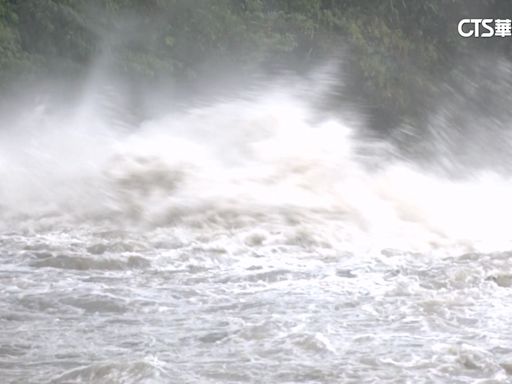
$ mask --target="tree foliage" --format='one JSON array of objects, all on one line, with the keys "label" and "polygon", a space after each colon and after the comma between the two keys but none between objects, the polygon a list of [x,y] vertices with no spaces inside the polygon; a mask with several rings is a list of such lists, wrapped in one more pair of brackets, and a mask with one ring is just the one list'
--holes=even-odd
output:
[{"label": "tree foliage", "polygon": [[417,116],[436,91],[436,84],[449,78],[453,67],[473,49],[510,54],[509,45],[495,38],[483,44],[475,39],[460,39],[455,31],[459,19],[466,17],[512,17],[512,3],[505,0],[440,0],[420,1],[384,0],[0,0],[0,83],[14,76],[61,71],[78,74],[86,70],[94,60],[103,59],[125,75],[145,78],[172,77],[187,81],[207,72],[214,73],[219,68],[251,68],[278,64],[290,68],[306,66],[338,53],[341,45],[349,46],[351,64],[361,94],[369,106],[403,118]]}]

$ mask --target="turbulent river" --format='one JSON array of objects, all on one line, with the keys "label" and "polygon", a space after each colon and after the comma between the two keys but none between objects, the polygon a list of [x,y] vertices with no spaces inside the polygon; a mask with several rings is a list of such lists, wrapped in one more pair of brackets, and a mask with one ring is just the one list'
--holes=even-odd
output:
[{"label": "turbulent river", "polygon": [[274,91],[175,112],[149,120],[132,129],[97,111],[86,102],[69,111],[54,110],[42,104],[4,122],[0,135],[0,381],[6,383],[512,383],[512,235],[512,181],[486,170],[455,180],[431,174],[412,164],[385,156],[391,150],[378,141],[357,139],[357,117],[320,118],[300,97]]}]

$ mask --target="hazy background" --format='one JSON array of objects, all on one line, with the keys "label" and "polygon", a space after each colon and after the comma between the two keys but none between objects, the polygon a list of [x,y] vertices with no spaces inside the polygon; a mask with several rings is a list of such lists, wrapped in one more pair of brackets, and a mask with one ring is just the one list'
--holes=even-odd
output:
[{"label": "hazy background", "polygon": [[[460,0],[404,1],[315,0],[299,1],[277,0],[33,0],[0,0],[0,84],[3,101],[0,106],[10,111],[33,100],[39,102],[53,98],[59,107],[82,96],[86,92],[100,94],[109,101],[109,108],[123,111],[123,118],[131,125],[168,111],[171,105],[185,105],[192,101],[232,96],[258,85],[292,77],[302,78],[320,68],[329,75],[330,86],[318,103],[325,110],[335,113],[354,106],[365,116],[365,126],[397,144],[403,156],[431,158],[441,140],[457,161],[477,166],[483,164],[508,168],[508,158],[502,147],[502,127],[508,119],[511,45],[508,38],[464,39],[458,36],[457,25],[460,19],[474,17],[507,18],[512,14],[512,4],[505,0],[465,1]],[[460,148],[462,137],[471,136],[471,142],[484,142],[489,151],[470,145]],[[499,162],[493,157],[497,151],[502,156]],[[437,132],[441,123],[443,133]]]},{"label": "hazy background", "polygon": [[378,116],[375,126],[392,127],[405,120],[414,121],[425,114],[427,107],[448,82],[450,87],[463,86],[461,70],[475,67],[477,58],[490,58],[486,69],[492,71],[498,60],[510,58],[510,45],[507,39],[463,39],[457,35],[457,22],[465,17],[508,17],[512,12],[512,6],[509,1],[491,0],[480,1],[436,0],[422,2],[386,1],[326,0],[291,1],[285,0],[92,0],[1,0],[0,5],[0,79],[4,90],[19,86],[21,80],[27,81],[55,79],[81,81],[88,79],[94,71],[123,82],[134,106],[144,114],[143,89],[172,88],[178,93],[204,92],[210,85],[218,92],[230,83],[287,72],[302,73],[325,63],[326,59],[343,58],[345,68],[344,81],[351,85],[350,99],[361,104],[369,114]]}]

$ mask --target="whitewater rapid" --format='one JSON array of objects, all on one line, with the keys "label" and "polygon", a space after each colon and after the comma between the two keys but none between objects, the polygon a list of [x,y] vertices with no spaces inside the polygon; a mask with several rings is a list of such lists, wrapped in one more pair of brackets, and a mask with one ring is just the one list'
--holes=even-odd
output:
[{"label": "whitewater rapid", "polygon": [[[208,226],[208,213],[228,211],[242,220],[254,213],[272,221],[278,216],[285,222],[287,213],[316,220],[319,237],[325,228],[321,224],[337,223],[345,233],[365,237],[365,242],[383,248],[389,247],[415,251],[425,251],[448,246],[467,251],[496,251],[510,248],[508,228],[512,221],[512,205],[508,203],[512,188],[510,179],[491,171],[469,172],[456,180],[437,175],[412,163],[389,159],[390,144],[360,139],[354,116],[322,118],[306,102],[291,94],[275,91],[243,99],[236,99],[174,113],[141,123],[139,127],[119,128],[92,108],[64,113],[46,111],[42,105],[2,130],[0,161],[2,215],[36,219],[40,216],[84,220],[119,217],[117,225],[136,224],[167,227],[201,213],[205,214],[204,226]],[[379,167],[368,167],[371,162]]]},{"label": "whitewater rapid", "polygon": [[512,181],[490,170],[469,173],[455,180],[400,159],[390,144],[364,138],[360,133],[363,119],[354,114],[322,115],[301,95],[274,90],[170,112],[131,126],[88,104],[64,110],[41,104],[7,120],[0,131],[0,295],[0,371],[8,383],[216,383],[220,382],[399,383],[405,382],[508,383],[512,369],[512,335],[509,328],[512,276],[511,247]]}]

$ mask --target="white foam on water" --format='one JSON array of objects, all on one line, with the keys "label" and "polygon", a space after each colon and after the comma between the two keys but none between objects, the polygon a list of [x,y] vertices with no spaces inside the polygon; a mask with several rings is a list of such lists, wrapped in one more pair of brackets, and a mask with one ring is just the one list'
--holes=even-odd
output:
[{"label": "white foam on water", "polygon": [[[333,230],[345,232],[354,247],[363,246],[369,249],[395,248],[413,251],[428,251],[452,246],[463,251],[481,250],[492,251],[510,248],[511,238],[508,229],[512,223],[511,181],[488,171],[453,180],[430,174],[413,164],[397,161],[382,165],[378,170],[367,170],[357,148],[374,145],[359,138],[353,116],[342,117],[322,116],[311,107],[303,94],[273,89],[246,97],[213,103],[145,121],[129,130],[117,128],[94,107],[80,107],[65,112],[52,112],[43,105],[12,119],[0,132],[0,191],[3,217],[11,217],[10,226],[29,219],[34,223],[42,216],[53,216],[59,224],[64,216],[84,223],[96,216],[116,218],[118,224],[161,226],[186,225],[188,216],[210,225],[206,213],[230,211],[230,219],[225,221],[226,230],[233,226],[233,217],[256,219],[263,223],[284,227],[292,215],[303,224],[314,223],[314,236]],[[337,239],[326,239],[335,248]]]}]

